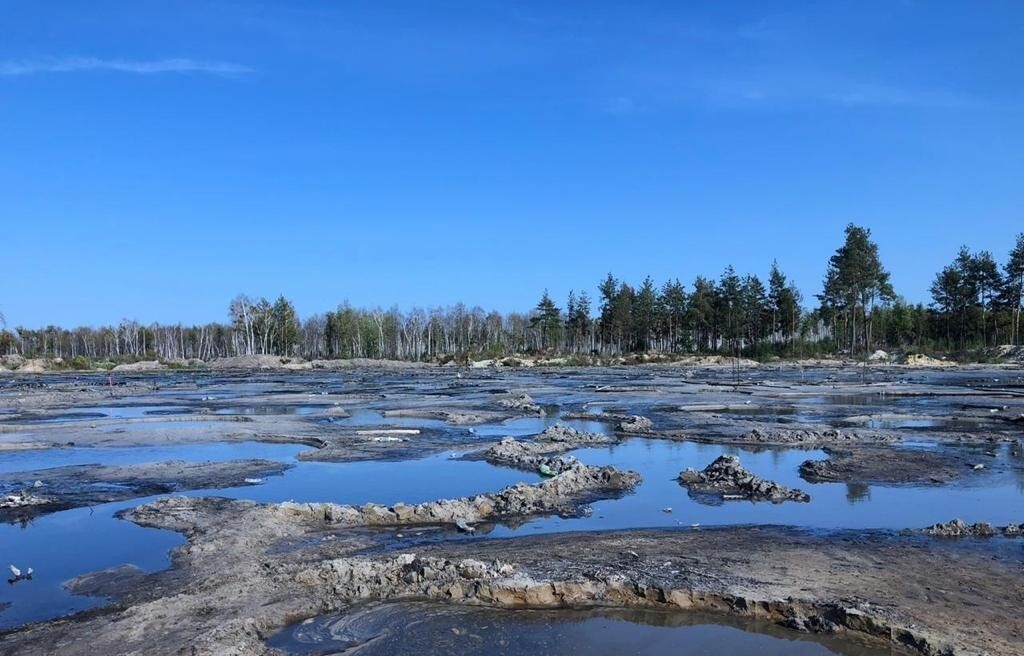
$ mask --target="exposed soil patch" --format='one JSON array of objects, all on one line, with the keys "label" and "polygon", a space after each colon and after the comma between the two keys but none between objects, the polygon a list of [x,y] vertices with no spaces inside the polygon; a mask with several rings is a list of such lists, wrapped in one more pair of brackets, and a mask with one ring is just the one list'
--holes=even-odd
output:
[{"label": "exposed soil patch", "polygon": [[588,534],[557,534],[512,540],[473,540],[419,545],[414,552],[368,556],[357,553],[368,543],[357,534],[326,541],[304,551],[274,551],[280,542],[324,533],[324,518],[241,501],[191,499],[150,505],[128,515],[143,523],[185,532],[191,542],[176,554],[177,572],[149,575],[128,586],[135,573],[120,571],[74,584],[95,594],[121,594],[117,607],[30,627],[0,637],[0,651],[15,649],[19,654],[192,653],[268,654],[265,637],[301,618],[338,611],[367,599],[425,599],[509,608],[637,607],[727,613],[763,620],[802,631],[851,634],[925,654],[1017,655],[1024,627],[1018,610],[1024,602],[1024,556],[987,541],[970,550],[926,537],[899,537],[890,533],[822,534],[770,528],[640,531]]},{"label": "exposed soil patch", "polygon": [[171,461],[122,466],[77,465],[32,471],[0,474],[0,521],[20,521],[41,515],[71,508],[94,505],[138,497],[192,489],[232,487],[263,482],[262,477],[280,474],[292,465],[268,460],[237,460],[235,461],[198,463]]},{"label": "exposed soil patch", "polygon": [[829,458],[824,460],[807,460],[800,465],[800,476],[811,483],[840,482],[879,484],[947,483],[958,479],[968,471],[968,462],[963,456],[957,455],[947,449],[932,450],[862,447],[854,449],[826,448]]}]

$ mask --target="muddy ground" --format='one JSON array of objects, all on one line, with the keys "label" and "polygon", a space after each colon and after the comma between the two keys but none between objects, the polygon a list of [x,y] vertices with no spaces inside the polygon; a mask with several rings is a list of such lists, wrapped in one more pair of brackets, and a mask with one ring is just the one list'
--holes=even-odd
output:
[{"label": "muddy ground", "polygon": [[860,641],[889,643],[915,653],[1016,654],[1024,631],[1019,609],[1024,601],[1024,557],[1019,544],[1000,539],[962,541],[879,532],[812,533],[778,527],[695,529],[551,535],[511,540],[436,541],[397,553],[388,549],[388,537],[359,531],[339,532],[313,518],[247,502],[176,500],[134,511],[134,521],[171,527],[189,536],[189,545],[176,553],[174,570],[150,576],[120,570],[71,582],[72,588],[119,598],[114,606],[76,618],[43,624],[0,637],[0,648],[15,653],[192,653],[271,654],[263,640],[285,625],[299,619],[337,611],[366,600],[426,599],[509,608],[635,607],[711,611],[767,620],[796,630],[848,635]]},{"label": "muddy ground", "polygon": [[185,490],[260,484],[265,477],[279,474],[288,468],[287,464],[265,460],[238,460],[227,462],[192,463],[181,461],[170,461],[124,466],[85,464],[0,474],[0,522],[28,521],[41,515],[68,509]]},{"label": "muddy ground", "polygon": [[[0,653],[265,654],[269,636],[298,620],[347,609],[369,600],[420,599],[503,608],[639,607],[745,616],[797,631],[926,654],[1017,654],[1024,637],[1024,551],[1013,537],[941,537],[912,524],[901,530],[819,530],[789,525],[690,527],[683,515],[675,528],[574,532],[495,539],[488,534],[503,526],[527,526],[543,516],[587,517],[639,486],[645,472],[578,462],[574,454],[640,443],[695,443],[712,449],[693,469],[702,471],[723,448],[741,447],[751,453],[805,453],[798,474],[809,483],[989,490],[1024,480],[1021,450],[1024,380],[1019,370],[807,369],[787,367],[742,370],[660,365],[628,368],[533,370],[369,369],[261,374],[132,372],[118,376],[7,376],[0,380],[0,456],[48,465],[0,470],[0,492],[48,501],[0,510],[0,520],[12,521],[74,507],[194,489],[235,488],[281,473],[294,464],[266,460],[106,462],[103,454],[152,448],[255,443],[297,445],[294,463],[396,462],[450,451],[453,458],[483,461],[549,477],[461,498],[403,504],[261,503],[235,499],[166,497],[120,513],[126,522],[180,532],[188,542],[172,554],[171,568],[151,573],[125,564],[104,572],[83,572],[65,583],[70,592],[108,598],[111,603],[71,616],[0,632]],[[97,454],[88,464],[59,465],[64,453]],[[550,429],[559,422],[580,425],[580,429]],[[805,488],[814,507],[818,484]]]}]

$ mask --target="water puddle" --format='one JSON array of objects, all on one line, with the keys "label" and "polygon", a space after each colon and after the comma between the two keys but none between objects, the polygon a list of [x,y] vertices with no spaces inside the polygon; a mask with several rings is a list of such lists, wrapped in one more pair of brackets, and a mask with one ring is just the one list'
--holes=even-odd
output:
[{"label": "water puddle", "polygon": [[672,613],[646,610],[560,611],[512,611],[423,603],[394,603],[360,608],[343,615],[317,617],[279,632],[268,641],[268,645],[296,656],[358,653],[362,656],[419,656],[427,652],[455,655],[479,655],[533,656],[537,654],[590,654],[596,656],[630,654],[641,656],[717,656],[724,653],[734,656],[890,656],[890,649],[825,638],[814,638],[765,624],[745,623],[689,612]]},{"label": "water puddle", "polygon": [[[486,537],[519,536],[538,532],[757,524],[774,524],[823,529],[915,528],[961,516],[966,522],[1019,523],[1024,502],[1024,462],[1017,458],[1005,475],[979,475],[977,484],[938,486],[870,486],[858,484],[811,484],[798,477],[798,466],[806,459],[827,457],[822,451],[744,448],[636,438],[615,446],[581,449],[571,453],[584,462],[640,471],[644,480],[635,492],[618,499],[594,502],[590,516],[578,518],[540,517],[517,527],[495,526]],[[421,428],[436,430],[463,445],[468,434],[487,439],[533,435],[556,423],[608,435],[613,427],[600,416],[611,407],[643,412],[652,403],[667,404],[666,398],[640,391],[609,395],[610,401],[595,400],[597,385],[634,383],[646,373],[606,371],[539,378],[534,374],[513,373],[489,374],[495,387],[476,385],[461,393],[448,372],[419,380],[404,374],[364,376],[334,373],[292,377],[168,376],[171,383],[149,395],[122,399],[127,405],[80,408],[46,416],[50,422],[170,417],[166,420],[133,424],[131,428],[158,431],[204,430],[212,421],[172,421],[174,415],[194,415],[209,407],[217,415],[311,415],[333,406],[316,404],[322,391],[373,396],[375,406],[440,394],[474,399],[527,387],[539,402],[585,408],[590,418],[565,421],[558,412],[475,426],[452,426],[437,418],[384,417],[378,408],[354,408],[350,417],[313,417],[312,421],[332,426]],[[847,646],[833,647],[787,633],[780,636],[719,624],[720,620],[687,624],[684,620],[604,614],[473,612],[460,615],[397,607],[402,614],[387,621],[403,628],[401,634],[354,634],[348,619],[322,617],[279,634],[277,646],[298,654],[326,653],[349,648],[343,643],[362,640],[360,654],[430,652],[531,654],[541,650],[554,653],[729,654],[875,654]],[[538,475],[459,459],[450,452],[415,460],[320,463],[295,460],[308,446],[234,441],[184,445],[0,451],[0,473],[91,463],[121,465],[168,460],[221,461],[258,458],[286,462],[294,467],[257,485],[186,492],[191,496],[221,496],[265,502],[414,503],[495,491],[518,482],[538,482]],[[0,523],[0,564],[35,568],[34,580],[0,587],[0,602],[12,605],[0,613],[0,629],[100,605],[104,600],[70,595],[61,584],[73,576],[128,563],[150,572],[168,566],[168,551],[183,542],[177,533],[144,528],[113,518],[115,511],[149,501],[145,498],[52,514],[23,525]],[[790,398],[745,409],[724,385],[721,391],[680,394],[670,402],[678,407],[691,400],[709,404],[724,402],[739,418],[797,422],[835,422],[854,415],[884,422],[892,414],[899,425],[870,427],[907,429],[912,438],[903,448],[939,449],[928,430],[941,431],[952,399],[891,398],[878,394],[827,395]],[[692,497],[675,479],[684,468],[702,469],[722,453],[734,453],[755,474],[810,493],[811,502],[778,504],[729,501],[716,506]],[[694,384],[665,376],[654,382],[668,390]],[[797,376],[768,371],[751,373],[751,378]],[[991,464],[1007,465],[1005,448]],[[11,433],[4,441],[24,440],[28,435]],[[69,442],[81,423],[66,428]],[[3,413],[0,421],[15,421],[18,415]],[[113,425],[102,430],[119,431],[125,427]]]},{"label": "water puddle", "polygon": [[107,465],[120,466],[170,460],[182,460],[194,462],[218,462],[256,458],[283,461],[290,461],[301,451],[310,450],[308,446],[289,444],[273,444],[246,441],[242,442],[213,442],[200,444],[132,447],[73,447],[54,449],[24,450],[5,452],[0,457],[0,472],[15,472],[66,466],[100,463]]},{"label": "water puddle", "polygon": [[113,514],[122,509],[134,506],[148,499],[136,499],[128,501],[66,511],[38,518],[26,525],[0,523],[0,560],[5,571],[8,563],[35,570],[31,580],[12,585],[0,584],[0,603],[7,602],[12,605],[0,613],[0,629],[10,628],[29,622],[57,617],[104,604],[106,600],[70,594],[63,586],[65,581],[79,575],[128,563],[150,572],[165,569],[169,565],[168,551],[184,543],[184,538],[177,533],[140,527],[130,522],[114,519]]},{"label": "water puddle", "polygon": [[333,417],[318,419],[320,423],[358,427],[383,427],[434,428],[473,434],[480,438],[520,437],[537,434],[550,426],[559,424],[590,432],[610,434],[611,424],[597,419],[600,415],[595,413],[595,420],[561,420],[561,413],[556,411],[546,415],[515,418],[501,422],[469,426],[458,426],[449,424],[442,419],[410,417],[384,416],[380,411],[369,409],[353,409],[350,417]]},{"label": "water puddle", "polygon": [[[264,458],[296,463],[282,475],[267,477],[261,485],[191,491],[180,493],[188,496],[218,496],[267,502],[333,502],[346,504],[415,502],[474,495],[522,482],[534,483],[540,478],[536,474],[491,466],[483,462],[462,460],[445,454],[417,460],[393,462],[369,461],[337,464],[294,461],[295,454],[309,447],[244,442],[162,447],[46,450],[8,454],[18,459],[17,463],[0,458],[0,467],[7,471],[85,463],[126,464],[172,459],[225,461],[247,458]],[[63,582],[77,575],[130,563],[146,571],[156,571],[169,566],[169,550],[183,543],[183,538],[174,532],[145,528],[114,517],[115,512],[159,498],[149,497],[49,514],[25,524],[0,524],[0,561],[36,569],[32,581],[0,586],[0,603],[9,602],[11,607],[0,612],[0,628],[7,628],[101,605],[105,600],[73,595],[62,587]]]},{"label": "water puddle", "polygon": [[493,466],[481,461],[469,461],[443,454],[415,460],[397,461],[371,461],[340,463],[300,462],[280,476],[267,477],[261,485],[212,490],[197,490],[184,493],[190,496],[221,496],[265,502],[295,501],[300,502],[328,502],[359,505],[369,502],[391,505],[398,502],[415,503],[474,495],[496,490],[521,482],[533,483],[541,479],[537,474]]},{"label": "water puddle", "polygon": [[[489,535],[495,538],[539,532],[756,524],[789,525],[820,529],[902,529],[926,526],[958,516],[968,521],[986,521],[1003,524],[1020,521],[1020,508],[1024,506],[1024,475],[1000,478],[985,486],[892,486],[833,483],[810,484],[799,477],[798,468],[804,460],[826,458],[822,451],[773,449],[756,451],[717,445],[636,439],[616,446],[576,450],[570,454],[591,465],[609,465],[641,472],[644,481],[633,493],[620,498],[591,503],[591,516],[569,519],[558,517],[539,518],[518,527],[497,526]],[[679,472],[688,467],[700,470],[723,453],[738,455],[744,467],[756,474],[811,494],[810,503],[730,501],[710,506],[705,498],[691,498],[687,490],[676,482]]]},{"label": "water puddle", "polygon": [[268,416],[279,415],[308,415],[320,412],[332,406],[324,406],[306,405],[302,406],[288,405],[272,405],[264,406],[257,405],[253,406],[234,406],[217,408],[212,413],[216,415]]}]

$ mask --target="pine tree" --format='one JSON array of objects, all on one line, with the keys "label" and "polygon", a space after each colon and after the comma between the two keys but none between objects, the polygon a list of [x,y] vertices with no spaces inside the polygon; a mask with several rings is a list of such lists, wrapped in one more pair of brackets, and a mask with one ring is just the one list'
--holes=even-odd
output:
[{"label": "pine tree", "polygon": [[657,313],[657,294],[652,280],[648,275],[643,282],[635,297],[631,307],[631,317],[635,340],[634,346],[636,350],[645,352],[649,350],[651,337],[656,327]]},{"label": "pine tree", "polygon": [[535,313],[530,324],[540,332],[540,347],[542,351],[551,348],[557,348],[561,339],[561,330],[562,326],[560,309],[554,303],[546,289],[535,309]]},{"label": "pine tree", "polygon": [[1003,289],[1003,295],[1006,305],[1012,310],[1011,335],[1011,344],[1018,344],[1022,342],[1020,329],[1021,315],[1024,308],[1024,232],[1017,235],[1015,247],[1010,251],[1008,260],[1004,266],[1005,278]]},{"label": "pine tree", "polygon": [[859,343],[863,343],[865,354],[871,347],[871,317],[875,303],[889,303],[895,296],[888,273],[881,264],[877,245],[870,238],[870,230],[851,224],[845,228],[845,242],[829,260],[822,293],[819,297],[823,312],[832,318],[835,328],[840,317],[849,331],[849,345],[851,353],[855,352]]}]

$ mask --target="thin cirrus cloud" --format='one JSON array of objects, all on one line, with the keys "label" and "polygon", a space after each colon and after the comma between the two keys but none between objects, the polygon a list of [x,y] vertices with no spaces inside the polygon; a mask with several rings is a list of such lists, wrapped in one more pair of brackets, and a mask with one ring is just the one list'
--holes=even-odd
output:
[{"label": "thin cirrus cloud", "polygon": [[254,73],[254,68],[230,62],[197,60],[188,58],[170,58],[150,60],[103,59],[92,57],[72,57],[68,58],[37,60],[12,60],[0,61],[0,76],[24,76],[28,75],[103,71],[144,75],[175,73],[195,73],[227,76]]}]

